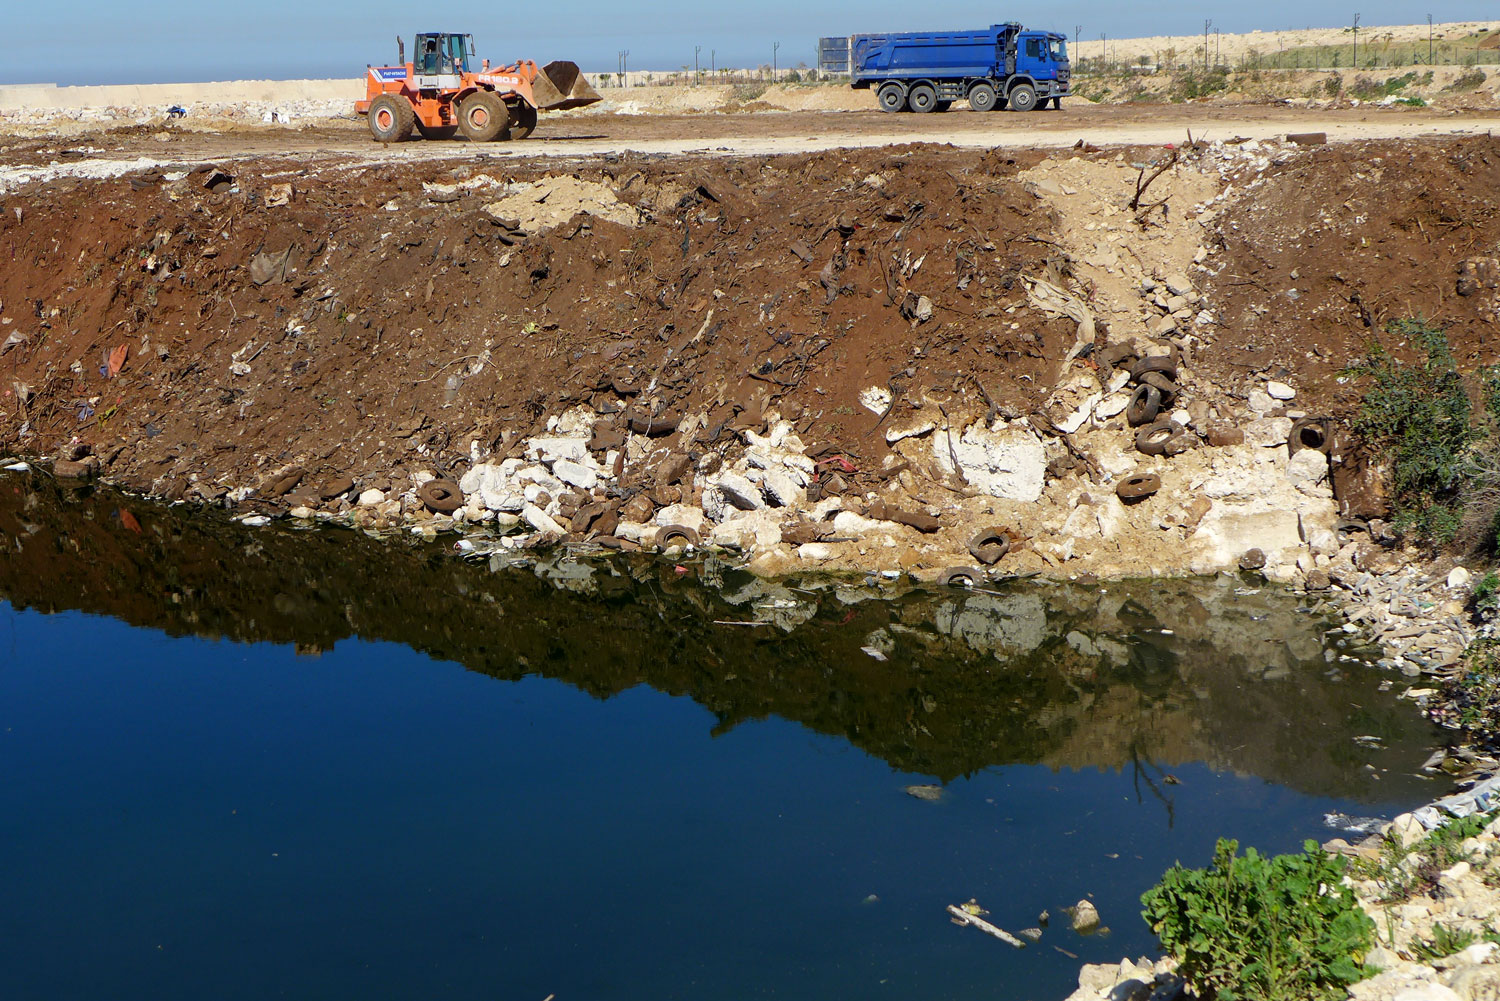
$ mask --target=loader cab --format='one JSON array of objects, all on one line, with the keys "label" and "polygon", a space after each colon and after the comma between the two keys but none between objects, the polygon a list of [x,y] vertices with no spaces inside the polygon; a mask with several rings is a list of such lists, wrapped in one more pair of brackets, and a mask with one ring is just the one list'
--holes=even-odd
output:
[{"label": "loader cab", "polygon": [[452,89],[460,86],[462,77],[468,70],[473,51],[472,35],[452,33],[427,33],[415,35],[413,57],[414,71],[419,89]]},{"label": "loader cab", "polygon": [[1070,80],[1070,63],[1066,46],[1066,37],[1059,34],[1042,32],[1020,32],[1017,39],[1017,71],[1038,80],[1053,80],[1064,82]]}]

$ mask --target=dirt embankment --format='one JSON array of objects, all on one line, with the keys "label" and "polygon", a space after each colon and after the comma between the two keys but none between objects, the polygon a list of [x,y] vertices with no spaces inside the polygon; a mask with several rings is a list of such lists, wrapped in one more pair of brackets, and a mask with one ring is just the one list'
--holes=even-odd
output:
[{"label": "dirt embankment", "polygon": [[[1278,580],[1336,577],[1360,559],[1359,544],[1341,534],[1328,458],[1288,441],[1297,418],[1347,417],[1355,389],[1339,378],[1391,316],[1422,315],[1445,323],[1465,364],[1493,363],[1494,291],[1483,285],[1456,296],[1459,268],[1498,245],[1492,139],[1313,147],[1258,143],[1020,156],[916,146],[755,159],[616,156],[572,172],[481,161],[339,166],[290,158],[243,161],[225,170],[162,167],[110,180],[53,179],[6,195],[0,237],[9,265],[0,276],[0,443],[28,455],[92,454],[110,478],[158,496],[380,525],[417,518],[428,531],[475,523],[619,545],[650,544],[667,525],[753,556],[755,569],[876,567],[930,573],[997,554],[974,535],[995,528],[1010,549],[1001,570],[1120,574],[1219,570],[1255,549]],[[1152,366],[1164,377],[1163,449],[1139,449],[1127,408]],[[460,507],[435,514],[424,482],[447,479]],[[1162,172],[1133,207],[1138,180]]]}]

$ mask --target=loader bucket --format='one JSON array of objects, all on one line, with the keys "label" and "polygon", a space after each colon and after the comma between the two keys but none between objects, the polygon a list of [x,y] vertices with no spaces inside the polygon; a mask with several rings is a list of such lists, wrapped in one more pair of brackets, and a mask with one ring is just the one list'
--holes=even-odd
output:
[{"label": "loader bucket", "polygon": [[568,61],[554,61],[543,67],[531,86],[539,110],[564,110],[586,106],[599,102],[602,98],[586,80],[576,63]]}]

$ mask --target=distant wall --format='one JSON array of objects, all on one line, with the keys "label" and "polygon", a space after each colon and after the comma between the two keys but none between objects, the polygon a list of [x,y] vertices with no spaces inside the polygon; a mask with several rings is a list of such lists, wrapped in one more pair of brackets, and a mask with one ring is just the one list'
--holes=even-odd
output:
[{"label": "distant wall", "polygon": [[204,83],[59,87],[53,84],[0,85],[0,110],[11,111],[30,109],[187,105],[198,102],[278,102],[340,100],[354,101],[364,96],[363,77],[354,79],[208,82]]}]

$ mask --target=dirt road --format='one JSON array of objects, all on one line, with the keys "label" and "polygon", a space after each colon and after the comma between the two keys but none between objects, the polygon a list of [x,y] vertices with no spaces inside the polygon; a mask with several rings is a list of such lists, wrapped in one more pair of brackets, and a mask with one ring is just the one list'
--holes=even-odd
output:
[{"label": "dirt road", "polygon": [[[1436,135],[1484,135],[1500,127],[1500,113],[1366,107],[1334,110],[1311,110],[1287,106],[1233,105],[1109,106],[1078,103],[1057,111],[1028,114],[979,114],[958,110],[946,114],[893,116],[875,112],[796,112],[741,114],[641,115],[592,114],[546,118],[533,139],[513,144],[428,143],[416,141],[385,148],[371,142],[362,120],[352,119],[307,128],[238,125],[216,132],[192,126],[161,131],[138,126],[69,138],[73,148],[85,151],[73,161],[144,158],[163,162],[291,154],[356,158],[361,161],[408,161],[481,156],[489,158],[590,157],[626,151],[660,155],[707,154],[762,155],[895,145],[913,141],[947,143],[962,148],[1060,148],[1084,141],[1098,146],[1178,144],[1186,139],[1271,138],[1294,132],[1326,132],[1332,141]],[[53,162],[64,149],[55,138],[18,138],[0,145],[0,167],[39,167]]]}]

